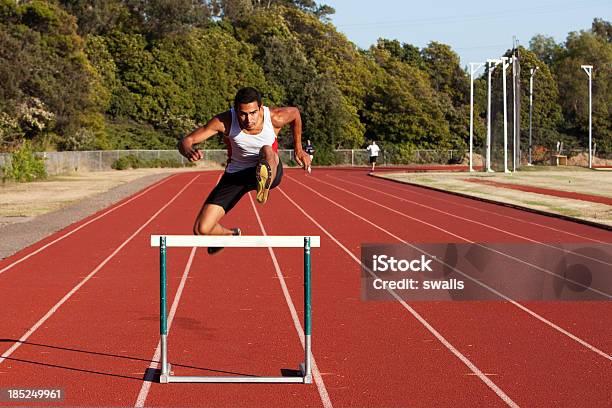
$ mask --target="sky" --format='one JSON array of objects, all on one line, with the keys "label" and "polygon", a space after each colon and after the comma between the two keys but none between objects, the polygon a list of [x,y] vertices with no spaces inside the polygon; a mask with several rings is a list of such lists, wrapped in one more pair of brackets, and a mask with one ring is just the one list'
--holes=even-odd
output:
[{"label": "sky", "polygon": [[332,6],[337,12],[331,16],[331,22],[354,43],[361,48],[368,48],[380,38],[394,39],[423,48],[431,41],[437,41],[451,46],[461,59],[461,66],[465,67],[471,62],[483,62],[487,59],[500,57],[507,49],[512,48],[514,35],[520,44],[528,49],[530,39],[537,34],[553,37],[558,44],[564,42],[569,32],[589,29],[594,18],[601,18],[607,21],[612,21],[612,0],[519,0],[507,1],[411,0],[377,0],[373,1],[353,0],[320,0],[316,3]]}]

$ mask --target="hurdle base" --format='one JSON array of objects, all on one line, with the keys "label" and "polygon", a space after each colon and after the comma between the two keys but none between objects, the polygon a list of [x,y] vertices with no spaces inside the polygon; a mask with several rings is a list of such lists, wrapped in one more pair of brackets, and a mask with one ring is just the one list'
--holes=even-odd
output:
[{"label": "hurdle base", "polygon": [[160,374],[160,383],[164,384],[169,383],[297,383],[312,384],[312,375],[305,375],[305,364],[300,362],[299,369],[303,376],[295,377],[265,377],[243,376],[176,376],[171,374],[170,369],[170,364],[168,364],[168,374]]},{"label": "hurdle base", "polygon": [[302,374],[303,382],[306,384],[311,384],[312,382],[312,375],[306,373],[305,363],[304,362],[299,364],[299,369]]},{"label": "hurdle base", "polygon": [[304,377],[242,377],[234,376],[230,377],[214,376],[176,376],[170,375],[166,377],[168,383],[304,383]]},{"label": "hurdle base", "polygon": [[162,369],[162,373],[160,374],[160,378],[159,382],[163,384],[164,383],[169,383],[172,372],[171,371],[171,367],[170,363],[167,363],[167,374],[164,374],[163,371],[163,367]]}]

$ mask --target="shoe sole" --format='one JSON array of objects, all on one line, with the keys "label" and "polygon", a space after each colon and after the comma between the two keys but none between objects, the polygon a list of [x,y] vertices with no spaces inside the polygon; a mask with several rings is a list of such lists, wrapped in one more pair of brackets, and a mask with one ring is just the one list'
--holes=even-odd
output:
[{"label": "shoe sole", "polygon": [[224,248],[225,247],[208,247],[207,250],[208,254],[211,255],[215,255],[221,252]]},{"label": "shoe sole", "polygon": [[272,180],[271,179],[271,170],[270,166],[267,162],[263,161],[258,164],[256,173],[257,181],[257,193],[256,198],[257,202],[262,204],[266,202],[268,198],[269,193]]},{"label": "shoe sole", "polygon": [[[215,255],[221,252],[224,248],[225,247],[209,247],[208,246],[207,251],[209,255]],[[234,233],[233,235],[237,236],[241,236],[241,232],[240,228],[234,228]]]}]

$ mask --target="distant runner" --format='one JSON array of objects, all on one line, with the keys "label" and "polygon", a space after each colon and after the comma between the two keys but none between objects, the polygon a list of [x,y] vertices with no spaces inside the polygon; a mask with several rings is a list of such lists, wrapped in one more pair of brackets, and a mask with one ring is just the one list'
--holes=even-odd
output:
[{"label": "distant runner", "polygon": [[370,163],[372,164],[371,171],[374,172],[375,167],[377,159],[380,149],[378,145],[377,145],[375,141],[372,141],[370,145],[366,148],[369,152],[370,156]]},{"label": "distant runner", "polygon": [[[315,150],[313,145],[311,144],[310,140],[307,140],[307,143],[305,149],[304,148],[305,151],[309,156],[311,163],[312,163]],[[310,166],[307,167],[307,168],[307,169],[310,174],[311,170]]]}]

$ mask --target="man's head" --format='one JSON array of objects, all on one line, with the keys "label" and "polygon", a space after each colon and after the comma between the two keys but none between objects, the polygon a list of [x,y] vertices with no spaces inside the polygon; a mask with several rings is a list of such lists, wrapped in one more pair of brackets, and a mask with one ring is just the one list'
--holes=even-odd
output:
[{"label": "man's head", "polygon": [[261,94],[255,89],[251,87],[247,87],[239,90],[236,95],[234,101],[234,106],[241,128],[248,130],[254,129],[259,122],[261,113],[262,99]]}]

